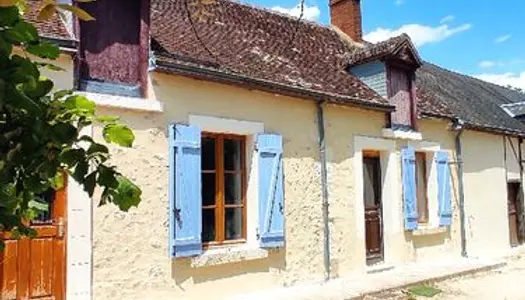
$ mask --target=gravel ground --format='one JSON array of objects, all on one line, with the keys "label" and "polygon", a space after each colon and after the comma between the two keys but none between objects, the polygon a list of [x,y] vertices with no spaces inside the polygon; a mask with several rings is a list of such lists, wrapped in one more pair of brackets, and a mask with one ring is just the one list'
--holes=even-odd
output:
[{"label": "gravel ground", "polygon": [[477,299],[498,300],[525,300],[525,255],[521,255],[508,260],[507,266],[494,270],[444,281],[431,285],[443,291],[432,298],[418,297],[410,297],[407,290],[401,290],[383,293],[379,295],[365,297],[366,300],[409,300],[418,299],[461,300],[468,299],[479,300]]}]

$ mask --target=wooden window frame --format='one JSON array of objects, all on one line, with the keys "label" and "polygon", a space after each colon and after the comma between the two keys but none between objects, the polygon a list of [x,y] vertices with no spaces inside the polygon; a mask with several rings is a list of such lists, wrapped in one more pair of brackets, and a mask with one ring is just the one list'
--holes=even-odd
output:
[{"label": "wooden window frame", "polygon": [[376,158],[380,157],[380,152],[376,150],[362,150],[363,157],[368,158]]},{"label": "wooden window frame", "polygon": [[[416,152],[416,162],[415,160],[416,168],[416,187],[417,203],[418,219],[418,223],[423,224],[428,223],[429,215],[428,187],[427,166],[427,156],[425,152]],[[422,177],[424,180],[422,187],[418,181],[419,176],[418,171],[419,170],[418,165],[418,161],[422,161],[423,164],[422,167],[423,172]],[[424,199],[419,199],[419,191],[420,187],[423,191]],[[421,211],[420,205],[421,201],[425,203],[425,209]]]},{"label": "wooden window frame", "polygon": [[[201,138],[215,138],[215,170],[201,170],[202,173],[215,173],[215,205],[202,206],[201,210],[210,209],[215,209],[215,240],[211,241],[203,242],[203,248],[207,248],[217,246],[242,243],[246,242],[247,228],[247,206],[246,193],[247,189],[246,172],[246,136],[242,135],[230,134],[207,132],[203,132]],[[228,171],[224,169],[224,139],[240,140],[241,144],[240,156],[241,162],[241,204],[225,204],[225,174],[235,174],[235,171]],[[241,229],[241,238],[234,240],[225,240],[226,208],[242,208]]]}]

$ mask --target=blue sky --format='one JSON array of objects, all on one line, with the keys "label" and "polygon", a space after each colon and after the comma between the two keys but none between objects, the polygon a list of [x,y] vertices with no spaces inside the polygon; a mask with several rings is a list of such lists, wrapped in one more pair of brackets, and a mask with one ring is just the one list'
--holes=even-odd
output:
[{"label": "blue sky", "polygon": [[[520,0],[362,0],[363,26],[366,40],[378,41],[403,32],[408,33],[416,44],[423,58],[452,70],[468,74],[503,85],[513,85],[525,89],[525,1]],[[305,17],[323,24],[329,24],[328,0],[306,0]],[[250,3],[297,15],[299,11],[297,8],[298,0],[243,0]]]}]

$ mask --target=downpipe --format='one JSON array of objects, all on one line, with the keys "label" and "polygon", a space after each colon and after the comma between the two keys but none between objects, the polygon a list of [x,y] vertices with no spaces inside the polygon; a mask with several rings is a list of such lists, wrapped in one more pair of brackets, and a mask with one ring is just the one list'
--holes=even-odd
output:
[{"label": "downpipe", "polygon": [[325,281],[330,280],[331,274],[330,242],[329,213],[328,191],[327,176],[327,169],[326,148],[325,137],[324,114],[323,105],[324,101],[316,101],[317,111],[317,122],[319,142],[318,147],[319,147],[319,151],[321,167],[321,177],[322,199],[323,224],[324,226],[324,243],[323,241],[324,255]]},{"label": "downpipe", "polygon": [[519,217],[519,223],[521,228],[518,229],[519,235],[519,243],[523,243],[525,238],[523,224],[525,224],[524,207],[525,198],[523,176],[524,178],[523,158],[522,153],[522,149],[523,139],[520,137],[518,140],[518,158],[519,162],[520,182],[520,195],[518,199],[519,199],[519,211],[518,209]]},{"label": "downpipe", "polygon": [[458,179],[459,206],[460,229],[461,247],[461,256],[466,257],[468,256],[467,252],[466,229],[466,223],[465,202],[464,193],[463,170],[463,164],[462,151],[461,136],[463,132],[464,128],[464,121],[460,119],[457,119],[453,121],[452,130],[456,132],[455,139],[455,148],[457,165]]}]

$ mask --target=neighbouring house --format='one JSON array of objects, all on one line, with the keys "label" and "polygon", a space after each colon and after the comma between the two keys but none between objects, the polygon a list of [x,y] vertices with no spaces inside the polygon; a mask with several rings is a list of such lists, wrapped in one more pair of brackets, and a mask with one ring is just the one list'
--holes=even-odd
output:
[{"label": "neighbouring house", "polygon": [[[503,255],[523,238],[522,143],[525,129],[513,107],[525,101],[523,94],[425,63],[406,34],[374,45],[362,40],[360,0],[330,0],[331,26],[302,21],[272,11],[224,0],[196,5],[180,0],[113,0],[79,4],[97,18],[97,22],[80,22],[67,15],[45,23],[35,22],[43,36],[59,43],[64,51],[57,63],[68,71],[50,74],[61,88],[73,88],[98,103],[98,113],[117,115],[134,130],[137,139],[132,149],[112,147],[114,164],[143,188],[143,202],[126,214],[111,206],[97,207],[96,197],[92,200],[70,179],[66,190],[55,193],[53,211],[33,226],[59,226],[62,234],[30,240],[8,240],[0,269],[1,299],[203,299],[207,297],[248,299],[257,292],[364,273],[373,268],[423,262],[459,259],[463,256],[484,258]],[[102,129],[95,125],[84,132],[100,139]],[[35,247],[51,251],[48,256],[30,255]]]}]

